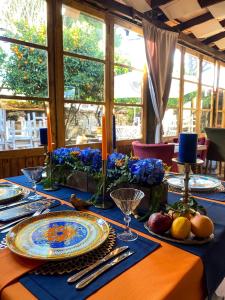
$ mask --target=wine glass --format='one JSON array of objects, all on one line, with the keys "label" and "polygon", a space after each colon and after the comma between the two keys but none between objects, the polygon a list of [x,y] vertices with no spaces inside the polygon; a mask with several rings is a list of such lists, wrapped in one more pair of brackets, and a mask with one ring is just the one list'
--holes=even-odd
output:
[{"label": "wine glass", "polygon": [[42,173],[44,168],[42,166],[39,166],[35,167],[30,167],[21,169],[22,172],[32,184],[32,188],[34,192],[34,195],[30,196],[29,195],[29,199],[33,200],[37,200],[42,199],[42,196],[38,195],[36,192],[37,190],[36,183],[40,181],[42,177]]},{"label": "wine glass", "polygon": [[118,239],[125,241],[132,241],[136,240],[138,236],[137,233],[131,231],[129,225],[131,218],[130,216],[132,213],[136,208],[144,196],[143,192],[139,190],[131,188],[121,188],[116,190],[115,190],[110,193],[111,198],[113,199],[117,206],[124,214],[124,219],[126,228],[124,229],[126,230],[121,233],[117,234]]}]

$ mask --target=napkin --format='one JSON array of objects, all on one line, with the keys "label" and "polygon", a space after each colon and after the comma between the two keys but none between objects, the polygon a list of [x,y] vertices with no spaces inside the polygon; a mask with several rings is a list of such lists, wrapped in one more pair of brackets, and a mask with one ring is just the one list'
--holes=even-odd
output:
[{"label": "napkin", "polygon": [[8,285],[26,273],[36,268],[45,262],[41,261],[35,260],[32,260],[20,257],[14,254],[8,249],[3,249],[5,250],[0,250],[0,267],[1,265],[0,272],[0,296],[2,291],[7,285]]}]

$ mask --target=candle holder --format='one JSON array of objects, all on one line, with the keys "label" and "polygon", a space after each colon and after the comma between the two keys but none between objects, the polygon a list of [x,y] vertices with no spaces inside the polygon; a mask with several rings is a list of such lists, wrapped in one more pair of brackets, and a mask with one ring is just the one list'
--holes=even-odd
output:
[{"label": "candle holder", "polygon": [[100,199],[96,201],[97,202],[93,205],[97,208],[104,209],[108,209],[112,207],[113,207],[113,203],[107,198],[106,191],[106,187],[107,169],[107,160],[102,160],[102,174],[103,178],[102,191],[102,196],[100,196]]},{"label": "candle holder", "polygon": [[189,187],[190,173],[191,167],[195,167],[196,166],[201,165],[205,162],[203,160],[199,159],[197,159],[195,163],[188,163],[180,162],[177,158],[173,158],[172,161],[180,165],[184,165],[184,186],[182,196],[180,199],[183,203],[187,204],[188,203],[190,198],[192,197],[191,193],[189,193]]},{"label": "candle holder", "polygon": [[58,188],[53,179],[53,174],[52,157],[52,152],[47,152],[46,155],[46,173],[47,177],[46,178],[47,182],[44,186],[43,189],[47,191],[53,191],[58,190]]}]

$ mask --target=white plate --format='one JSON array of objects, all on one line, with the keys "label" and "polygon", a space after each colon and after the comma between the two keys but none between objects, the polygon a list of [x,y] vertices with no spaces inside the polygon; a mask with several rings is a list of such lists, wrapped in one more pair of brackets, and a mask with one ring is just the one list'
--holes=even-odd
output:
[{"label": "white plate", "polygon": [[[216,178],[211,177],[202,175],[191,175],[190,178],[189,185],[189,189],[192,191],[200,191],[204,192],[205,191],[209,191],[213,190],[217,188],[221,185],[221,181]],[[169,177],[167,180],[169,185],[176,188],[181,189],[185,188],[184,187],[184,175],[176,175]]]}]

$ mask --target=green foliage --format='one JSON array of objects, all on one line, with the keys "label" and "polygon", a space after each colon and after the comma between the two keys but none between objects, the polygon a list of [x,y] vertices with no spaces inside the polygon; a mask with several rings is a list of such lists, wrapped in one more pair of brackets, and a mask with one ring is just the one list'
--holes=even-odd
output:
[{"label": "green foliage", "polygon": [[[27,96],[31,96],[48,97],[48,76],[47,55],[46,51],[27,47],[20,45],[11,44],[10,48],[11,52],[10,56],[0,47],[0,61],[2,68],[3,86],[16,94],[21,94]],[[92,61],[84,59],[74,58],[64,55],[64,67],[65,97],[71,99],[85,101],[104,101],[104,63]],[[104,60],[105,56],[104,49],[105,49],[103,33],[103,24],[96,19],[81,13],[77,20],[67,16],[63,16],[63,42],[64,50],[86,56]],[[11,28],[16,28],[17,30],[7,32],[7,36],[17,39],[32,42],[41,45],[45,45],[47,36],[45,24],[42,22],[30,24],[25,17],[18,21],[10,18]],[[115,70],[115,74],[123,74],[129,72],[129,68],[124,68],[116,66]],[[130,64],[127,60],[116,56],[116,60],[123,64]],[[121,36],[116,36],[115,41],[115,45],[119,47],[121,40]]]}]

